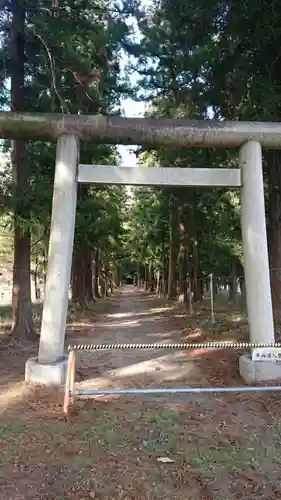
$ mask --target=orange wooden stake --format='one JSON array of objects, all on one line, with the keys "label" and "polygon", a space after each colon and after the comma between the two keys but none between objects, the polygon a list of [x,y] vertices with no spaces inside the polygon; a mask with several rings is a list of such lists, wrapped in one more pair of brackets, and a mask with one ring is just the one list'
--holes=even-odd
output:
[{"label": "orange wooden stake", "polygon": [[75,381],[75,372],[76,358],[75,354],[76,355],[75,351],[70,351],[68,359],[67,373],[65,385],[64,404],[63,411],[64,409],[64,413],[66,420],[68,417],[68,413],[70,402],[74,401],[73,400],[73,396],[72,394]]}]

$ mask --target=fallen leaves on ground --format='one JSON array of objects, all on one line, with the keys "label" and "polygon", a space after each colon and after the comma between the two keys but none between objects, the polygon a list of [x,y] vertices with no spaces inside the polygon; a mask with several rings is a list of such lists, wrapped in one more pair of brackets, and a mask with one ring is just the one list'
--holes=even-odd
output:
[{"label": "fallen leaves on ground", "polygon": [[[35,386],[1,416],[0,481],[0,496],[6,500],[87,500],[91,498],[99,500],[191,500],[197,498],[208,500],[260,499],[267,500],[281,498],[280,481],[281,454],[280,443],[280,394],[207,394],[187,395],[174,401],[163,395],[157,399],[115,398],[106,397],[88,401],[78,401],[74,404],[69,422],[64,422],[62,412],[63,393]],[[210,329],[204,311],[191,317],[176,304],[174,309],[180,313],[176,319],[174,311],[163,308],[163,321],[151,313],[150,321],[139,320],[140,326],[129,334],[137,341],[146,342],[156,325],[164,339],[171,338],[180,341],[189,337],[198,342],[201,334],[203,341],[229,338],[233,335],[246,341],[240,329],[230,328],[231,322],[221,314],[219,331]],[[237,360],[242,351],[234,349],[217,349],[210,351],[187,351],[181,362],[186,363],[194,362],[199,369],[192,371],[182,381],[160,380],[160,386],[195,385],[202,387],[243,386],[238,373]],[[71,341],[78,342],[85,336],[92,342],[103,342],[105,333],[102,328],[89,331],[89,324],[110,320],[102,310],[95,314],[76,313],[73,319]],[[1,355],[0,364],[2,392],[23,377],[24,362],[28,354],[26,349],[21,356]],[[166,302],[136,292],[130,299],[130,307],[137,312],[159,310]],[[80,378],[101,376],[112,366],[108,352],[104,358],[93,357],[93,364],[80,369]],[[141,376],[109,381],[110,386],[131,387],[135,386],[152,387],[155,383],[154,373],[147,373]],[[112,300],[108,312],[118,312],[118,300]],[[75,323],[86,324],[79,332],[74,332]],[[136,352],[131,361],[137,363],[143,353]],[[118,342],[122,341],[125,330],[118,333]],[[157,381],[163,370],[157,369]],[[126,358],[117,358],[123,362]]]}]

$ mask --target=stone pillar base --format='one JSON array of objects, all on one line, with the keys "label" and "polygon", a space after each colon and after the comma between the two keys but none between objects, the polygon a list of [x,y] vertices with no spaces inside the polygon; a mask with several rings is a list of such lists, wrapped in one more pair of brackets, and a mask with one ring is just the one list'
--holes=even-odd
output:
[{"label": "stone pillar base", "polygon": [[242,355],[239,359],[239,371],[242,378],[246,383],[256,383],[268,381],[272,380],[281,379],[281,363],[277,363],[269,361],[253,361],[250,355]]},{"label": "stone pillar base", "polygon": [[66,355],[62,360],[56,363],[49,364],[45,364],[39,363],[37,357],[33,357],[28,359],[25,366],[25,381],[30,384],[39,384],[51,386],[51,385],[55,385],[59,386],[64,384],[66,379],[66,375],[68,359]]}]

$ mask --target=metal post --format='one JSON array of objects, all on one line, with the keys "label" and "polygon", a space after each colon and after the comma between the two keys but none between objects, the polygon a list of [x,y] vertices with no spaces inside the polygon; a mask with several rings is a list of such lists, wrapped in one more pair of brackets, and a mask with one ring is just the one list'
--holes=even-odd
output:
[{"label": "metal post", "polygon": [[262,167],[262,152],[260,143],[255,141],[249,141],[242,146],[240,150],[240,163],[242,171],[241,210],[241,219],[244,259],[244,264],[246,295],[250,338],[252,342],[274,343],[275,340],[272,307],[268,253],[265,214],[263,178]]},{"label": "metal post", "polygon": [[79,144],[78,138],[73,135],[63,135],[58,138],[54,184],[50,238],[49,243],[48,264],[43,311],[38,359],[39,363],[53,364],[63,358],[66,320],[67,314],[69,285],[71,269],[75,223],[77,192],[77,184],[76,179],[78,162]]},{"label": "metal post", "polygon": [[120,389],[90,389],[83,391],[73,391],[73,397],[81,399],[94,397],[98,395],[106,396],[107,395],[137,395],[146,394],[144,395],[153,394],[175,394],[179,393],[183,394],[202,393],[241,393],[258,392],[281,391],[281,386],[248,386],[244,387],[196,387],[174,388],[162,388]]}]

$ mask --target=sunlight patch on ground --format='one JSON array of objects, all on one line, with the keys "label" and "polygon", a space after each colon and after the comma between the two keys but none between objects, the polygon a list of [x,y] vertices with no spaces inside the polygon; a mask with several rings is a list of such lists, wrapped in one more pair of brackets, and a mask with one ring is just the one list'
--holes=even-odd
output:
[{"label": "sunlight patch on ground", "polygon": [[9,407],[15,404],[18,404],[20,400],[28,394],[30,390],[28,386],[23,382],[15,382],[17,383],[9,384],[6,389],[6,390],[1,392],[0,397],[0,415],[6,411]]},{"label": "sunlight patch on ground", "polygon": [[155,308],[151,308],[149,311],[152,313],[159,313],[169,311],[171,311],[175,308],[172,306],[162,306],[164,307]]},{"label": "sunlight patch on ground", "polygon": [[113,328],[128,327],[132,327],[139,326],[140,324],[139,320],[127,320],[129,321],[120,322],[112,324],[108,324],[107,327]]},{"label": "sunlight patch on ground", "polygon": [[138,317],[139,316],[147,316],[151,314],[157,313],[161,313],[170,311],[174,309],[174,307],[170,306],[162,306],[164,307],[156,308],[152,308],[147,311],[139,312],[138,313],[134,312],[115,313],[111,313],[107,314],[108,319],[109,318],[114,318],[119,319],[134,316]]},{"label": "sunlight patch on ground", "polygon": [[87,322],[88,323],[80,322],[72,322],[68,324],[67,323],[67,328],[70,330],[68,331],[82,328],[87,328],[91,327],[91,323]]},{"label": "sunlight patch on ground", "polygon": [[171,337],[173,333],[175,333],[174,331],[170,331],[166,333],[159,332],[161,333],[151,333],[147,334],[147,337],[150,338],[150,337],[163,339],[164,338],[169,338]]},{"label": "sunlight patch on ground", "polygon": [[[156,381],[160,382],[177,380],[185,377],[191,374],[194,374],[194,370],[198,371],[198,367],[195,362],[192,361],[187,364],[182,362],[186,356],[185,352],[180,351],[173,354],[166,355],[136,363],[109,371],[105,372],[103,377],[89,378],[77,384],[80,387],[106,388],[111,386],[115,387],[121,379],[129,378],[131,382],[132,377],[143,375],[151,375]],[[113,384],[112,378],[115,380]]]},{"label": "sunlight patch on ground", "polygon": [[132,327],[139,326],[140,324],[139,320],[128,320],[128,321],[109,323],[102,323],[98,325],[95,325],[95,328],[111,328],[128,327]]},{"label": "sunlight patch on ground", "polygon": [[176,380],[184,376],[186,376],[195,368],[195,364],[191,363],[187,367],[186,365],[182,366],[177,360],[182,357],[182,353],[176,353],[176,354],[164,356],[154,359],[148,360],[134,364],[114,370],[109,373],[116,378],[122,378],[131,377],[136,375],[147,374],[152,375],[158,380]]},{"label": "sunlight patch on ground", "polygon": [[192,331],[191,333],[188,333],[187,338],[190,339],[197,339],[201,337],[202,336],[202,332],[201,329],[197,329],[199,330]]},{"label": "sunlight patch on ground", "polygon": [[93,389],[102,389],[115,388],[115,386],[112,381],[108,378],[104,377],[96,377],[94,378],[90,378],[86,380],[79,382],[78,382],[74,385],[78,388],[90,387]]},{"label": "sunlight patch on ground", "polygon": [[200,348],[196,349],[192,349],[187,351],[185,351],[185,355],[192,358],[192,357],[205,356],[209,354],[212,354],[220,350],[220,348]]},{"label": "sunlight patch on ground", "polygon": [[232,322],[236,322],[238,323],[243,321],[246,319],[243,316],[239,315],[232,315],[230,319]]},{"label": "sunlight patch on ground", "polygon": [[124,318],[129,317],[137,315],[136,314],[132,312],[125,312],[123,313],[111,313],[107,314],[107,317],[110,318],[116,318],[116,319],[120,318]]},{"label": "sunlight patch on ground", "polygon": [[231,342],[235,343],[237,342],[237,338],[229,337],[227,336],[223,338],[223,342]]}]

